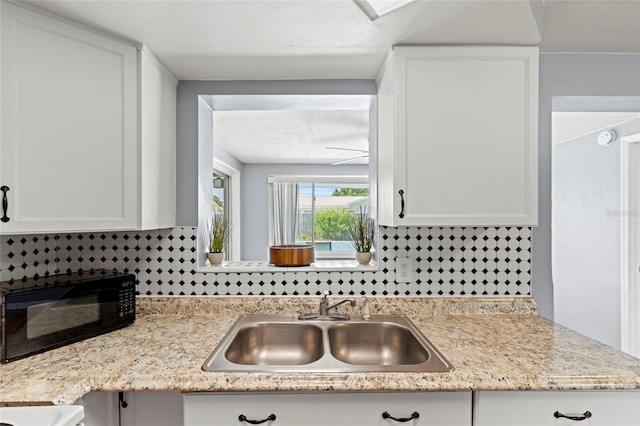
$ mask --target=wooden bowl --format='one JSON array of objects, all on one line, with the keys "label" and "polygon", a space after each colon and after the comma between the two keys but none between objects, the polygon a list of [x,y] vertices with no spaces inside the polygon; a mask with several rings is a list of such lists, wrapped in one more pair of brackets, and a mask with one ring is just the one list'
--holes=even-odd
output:
[{"label": "wooden bowl", "polygon": [[289,266],[293,267],[310,265],[314,261],[315,253],[314,245],[278,245],[269,247],[269,262],[275,266]]}]

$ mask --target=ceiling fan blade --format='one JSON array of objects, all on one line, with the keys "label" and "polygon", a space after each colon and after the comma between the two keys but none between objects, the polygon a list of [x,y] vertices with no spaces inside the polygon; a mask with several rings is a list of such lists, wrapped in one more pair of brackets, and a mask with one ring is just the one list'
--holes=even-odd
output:
[{"label": "ceiling fan blade", "polygon": [[360,159],[369,158],[369,155],[362,155],[364,156],[359,156],[344,160],[339,161],[334,163],[331,163],[332,166],[337,165],[345,164],[351,162],[355,161]]},{"label": "ceiling fan blade", "polygon": [[350,148],[334,147],[326,147],[326,149],[338,150],[353,151],[357,152],[366,153],[368,154],[369,150],[354,149]]}]

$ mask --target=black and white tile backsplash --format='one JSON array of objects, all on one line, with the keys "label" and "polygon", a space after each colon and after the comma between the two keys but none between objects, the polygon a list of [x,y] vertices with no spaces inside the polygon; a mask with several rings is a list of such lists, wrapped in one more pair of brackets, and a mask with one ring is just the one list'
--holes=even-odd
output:
[{"label": "black and white tile backsplash", "polygon": [[[176,227],[171,229],[135,232],[107,232],[101,233],[12,236],[0,236],[0,277],[1,281],[16,280],[16,287],[22,278],[93,268],[113,269],[135,273],[138,278],[138,293],[142,295],[319,295],[326,289],[337,295],[357,295],[361,294],[415,296],[527,296],[531,294],[531,229],[527,227],[431,227],[381,227],[378,257],[379,271],[303,272],[287,272],[205,273],[196,271],[196,229],[191,227]],[[395,283],[395,261],[397,257],[416,258],[413,283]]]}]

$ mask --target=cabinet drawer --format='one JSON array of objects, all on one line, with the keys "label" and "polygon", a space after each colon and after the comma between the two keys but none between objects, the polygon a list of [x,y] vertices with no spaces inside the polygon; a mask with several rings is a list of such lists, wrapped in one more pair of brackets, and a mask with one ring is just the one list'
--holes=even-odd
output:
[{"label": "cabinet drawer", "polygon": [[[244,426],[248,424],[239,420],[239,416],[243,415],[250,420],[262,420],[273,414],[277,419],[263,423],[270,426],[388,426],[396,424],[404,424],[418,426],[469,426],[471,422],[471,392],[424,392],[422,393],[316,393],[212,394],[202,393],[184,395],[184,426]],[[384,411],[394,417],[403,418],[409,417],[415,412],[419,413],[419,418],[403,423],[381,418]]]},{"label": "cabinet drawer", "polygon": [[[474,398],[474,426],[553,426],[571,425],[592,426],[640,426],[640,392],[636,391],[516,391],[512,392],[477,392]],[[556,419],[555,412],[568,416],[584,417],[585,413],[590,412],[590,417],[580,420],[573,420],[561,417]]]}]

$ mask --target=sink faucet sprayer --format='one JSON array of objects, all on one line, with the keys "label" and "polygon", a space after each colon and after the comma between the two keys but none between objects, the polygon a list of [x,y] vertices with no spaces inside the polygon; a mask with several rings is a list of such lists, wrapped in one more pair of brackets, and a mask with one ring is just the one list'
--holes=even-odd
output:
[{"label": "sink faucet sprayer", "polygon": [[364,296],[363,310],[362,319],[365,321],[370,321],[371,319],[370,313],[369,310],[369,301],[367,297],[368,296]]}]

